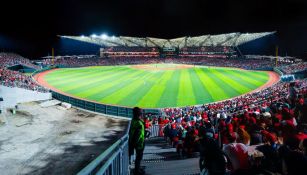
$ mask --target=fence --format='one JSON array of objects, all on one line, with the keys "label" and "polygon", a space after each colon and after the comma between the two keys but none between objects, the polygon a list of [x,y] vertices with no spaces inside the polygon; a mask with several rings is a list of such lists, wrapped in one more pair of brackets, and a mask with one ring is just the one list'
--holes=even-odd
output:
[{"label": "fence", "polygon": [[126,132],[124,136],[116,142],[89,164],[78,173],[77,175],[88,175],[92,174],[103,175],[126,175],[130,174],[129,171],[129,163],[128,142],[128,133],[130,126],[130,121]]},{"label": "fence", "polygon": [[153,124],[155,125],[153,125],[149,128],[150,136],[148,137],[159,137],[161,132],[163,128],[163,125]]},{"label": "fence", "polygon": [[[104,114],[123,117],[132,118],[133,113],[132,108],[115,106],[108,105],[92,102],[68,96],[52,91],[52,97],[58,100],[72,104],[74,106],[88,110]],[[143,113],[150,113],[158,115],[161,115],[161,110],[159,109],[143,109]]]},{"label": "fence", "polygon": [[275,67],[273,70],[281,76],[283,75],[283,73],[279,68]]}]

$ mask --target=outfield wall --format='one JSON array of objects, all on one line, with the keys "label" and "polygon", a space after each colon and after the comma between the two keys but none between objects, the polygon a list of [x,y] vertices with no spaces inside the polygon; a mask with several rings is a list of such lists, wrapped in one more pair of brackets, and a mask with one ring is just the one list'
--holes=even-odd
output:
[{"label": "outfield wall", "polygon": [[[118,116],[123,117],[132,118],[133,114],[132,108],[116,106],[107,105],[98,103],[91,102],[84,100],[79,99],[69,96],[64,95],[57,92],[52,91],[52,97],[58,100],[72,104],[74,106],[91,111],[109,115]],[[144,113],[148,113],[161,114],[161,113],[160,109],[143,109],[143,110]]]}]

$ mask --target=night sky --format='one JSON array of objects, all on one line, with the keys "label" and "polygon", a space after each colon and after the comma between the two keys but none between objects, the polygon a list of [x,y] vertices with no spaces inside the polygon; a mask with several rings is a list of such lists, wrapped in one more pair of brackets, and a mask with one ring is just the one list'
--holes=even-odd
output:
[{"label": "night sky", "polygon": [[216,34],[234,32],[254,32],[277,31],[278,44],[280,49],[280,54],[307,57],[307,51],[306,45],[307,37],[307,1],[303,0],[243,0],[245,1],[231,0],[224,1],[218,0],[124,0],[111,0],[107,1],[89,0],[63,0],[43,1],[35,2],[30,0],[26,1],[17,1],[11,0],[1,4],[0,17],[0,47],[1,51],[14,51],[22,55],[32,58],[48,55],[52,47],[56,47],[60,39],[55,35],[86,35],[106,33],[109,35],[126,36],[172,38],[184,36],[195,36],[207,34]]}]

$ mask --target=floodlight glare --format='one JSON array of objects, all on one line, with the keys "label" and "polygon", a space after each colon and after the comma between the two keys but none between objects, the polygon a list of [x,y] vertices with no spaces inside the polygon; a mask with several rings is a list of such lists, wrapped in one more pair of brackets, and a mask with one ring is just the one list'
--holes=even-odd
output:
[{"label": "floodlight glare", "polygon": [[81,35],[81,38],[85,38],[85,36],[83,35]]},{"label": "floodlight glare", "polygon": [[98,36],[96,34],[92,34],[91,37],[96,38]]},{"label": "floodlight glare", "polygon": [[107,35],[106,34],[102,34],[100,37],[103,39],[106,39],[107,37]]},{"label": "floodlight glare", "polygon": [[112,40],[116,39],[115,38],[114,34],[112,37]]}]

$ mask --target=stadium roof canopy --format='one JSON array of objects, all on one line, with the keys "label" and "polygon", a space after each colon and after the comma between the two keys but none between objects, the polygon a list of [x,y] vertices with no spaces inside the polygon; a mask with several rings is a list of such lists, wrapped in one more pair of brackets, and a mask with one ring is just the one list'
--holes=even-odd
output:
[{"label": "stadium roof canopy", "polygon": [[138,37],[130,37],[122,36],[116,37],[112,36],[112,37],[104,35],[99,36],[95,35],[87,36],[59,36],[65,38],[86,42],[99,45],[103,47],[114,47],[118,46],[133,47],[176,47],[180,48],[187,47],[191,47],[214,46],[237,46],[266,36],[274,34],[276,32],[262,32],[260,33],[233,33],[213,35],[205,35],[193,37],[183,37],[171,39],[164,39],[148,37],[144,38]]}]

